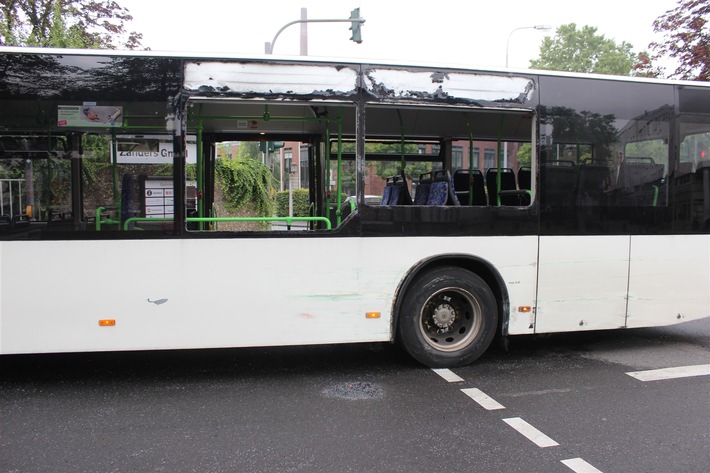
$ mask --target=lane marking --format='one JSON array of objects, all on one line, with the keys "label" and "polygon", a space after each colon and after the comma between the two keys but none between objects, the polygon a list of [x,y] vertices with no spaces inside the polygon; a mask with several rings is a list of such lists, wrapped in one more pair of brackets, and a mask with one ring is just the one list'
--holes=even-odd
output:
[{"label": "lane marking", "polygon": [[521,434],[540,447],[544,448],[547,447],[558,446],[558,443],[522,419],[522,418],[517,417],[515,418],[502,419],[505,422]]},{"label": "lane marking", "polygon": [[650,370],[631,372],[627,372],[626,374],[641,381],[651,381],[700,376],[710,376],[710,364],[706,364],[704,365],[695,365],[669,368]]},{"label": "lane marking", "polygon": [[433,373],[434,372],[445,380],[450,383],[455,382],[462,382],[465,380],[454,373],[450,370],[445,368],[432,368]]},{"label": "lane marking", "polygon": [[590,464],[580,458],[571,458],[573,459],[562,460],[561,462],[576,473],[602,473],[602,472]]},{"label": "lane marking", "polygon": [[496,410],[505,409],[505,407],[499,403],[489,396],[484,393],[479,389],[475,388],[469,388],[460,390],[476,402],[482,407],[488,410]]}]

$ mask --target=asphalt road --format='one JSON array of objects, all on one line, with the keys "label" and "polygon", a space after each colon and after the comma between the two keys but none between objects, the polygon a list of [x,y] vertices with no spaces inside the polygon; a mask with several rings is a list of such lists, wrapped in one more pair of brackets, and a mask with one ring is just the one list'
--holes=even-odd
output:
[{"label": "asphalt road", "polygon": [[[55,472],[382,472],[704,472],[710,471],[710,319],[672,327],[511,339],[508,353],[496,347],[470,367],[435,372],[416,363],[390,344],[260,349],[23,356],[0,357],[0,473]],[[702,375],[643,381],[626,373],[697,365]]]}]

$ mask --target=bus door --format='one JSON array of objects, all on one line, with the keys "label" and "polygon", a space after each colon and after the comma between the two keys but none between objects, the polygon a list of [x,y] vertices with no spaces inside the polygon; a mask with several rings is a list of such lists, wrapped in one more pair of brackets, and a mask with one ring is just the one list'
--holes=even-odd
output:
[{"label": "bus door", "polygon": [[539,240],[538,287],[535,333],[592,330],[625,327],[629,264],[629,236],[592,235],[588,236],[541,236]]},{"label": "bus door", "polygon": [[535,333],[591,330],[625,327],[629,266],[630,236],[617,231],[611,210],[614,163],[609,157],[610,152],[600,153],[589,144],[570,143],[549,145],[542,152],[540,174],[541,233],[539,240],[538,265],[538,286],[535,325]]},{"label": "bus door", "polygon": [[[681,113],[677,118],[677,146],[678,154],[673,156],[673,173],[668,172],[669,139],[632,143],[626,146],[626,156],[645,156],[631,161],[628,167],[636,171],[627,173],[636,181],[626,180],[637,188],[643,185],[653,193],[645,199],[645,216],[664,215],[662,222],[672,222],[673,230],[633,236],[632,241],[627,327],[660,326],[710,316],[710,182],[710,117],[705,113]],[[681,109],[705,107],[698,90],[682,89],[680,93]],[[667,124],[672,118],[665,118]]]}]

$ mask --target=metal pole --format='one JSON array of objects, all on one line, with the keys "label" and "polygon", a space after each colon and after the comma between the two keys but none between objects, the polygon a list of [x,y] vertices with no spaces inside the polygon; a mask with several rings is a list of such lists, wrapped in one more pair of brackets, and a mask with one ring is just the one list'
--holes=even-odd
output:
[{"label": "metal pole", "polygon": [[288,27],[295,24],[300,23],[311,23],[318,22],[322,23],[327,22],[331,23],[334,22],[346,22],[350,23],[355,22],[364,23],[366,19],[362,18],[356,19],[323,19],[301,20],[296,20],[288,23],[283,26],[276,34],[271,42],[265,42],[265,54],[272,54],[275,43],[279,35]]},{"label": "metal pole", "polygon": [[510,40],[514,32],[524,29],[533,29],[541,31],[548,31],[552,29],[551,25],[536,25],[532,26],[519,27],[514,29],[510,32],[507,40],[506,47],[505,67],[508,67],[509,63],[509,48]]},{"label": "metal pole", "polygon": [[308,47],[307,24],[307,8],[301,8],[301,21],[302,21],[301,25],[300,48],[300,56],[308,56]]}]

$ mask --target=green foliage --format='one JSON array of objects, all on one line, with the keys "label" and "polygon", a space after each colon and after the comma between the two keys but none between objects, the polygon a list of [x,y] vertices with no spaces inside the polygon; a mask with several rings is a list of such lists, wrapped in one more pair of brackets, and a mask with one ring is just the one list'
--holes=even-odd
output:
[{"label": "green foliage", "polygon": [[633,76],[642,77],[663,77],[664,73],[663,68],[655,66],[653,63],[653,59],[648,51],[642,51],[637,56],[637,62],[633,67],[632,74]]},{"label": "green foliage", "polygon": [[[365,154],[386,154],[391,155],[395,159],[391,161],[376,161],[368,163],[368,169],[374,169],[375,174],[383,179],[394,175],[398,175],[402,168],[402,164],[399,158],[402,154],[409,155],[418,153],[418,146],[414,143],[405,143],[404,146],[399,142],[394,142],[390,143],[366,143]],[[420,174],[431,171],[431,163],[425,162],[407,162],[405,168],[405,176],[410,179],[418,179]],[[348,180],[349,176],[345,176],[343,180]],[[354,187],[354,174],[353,176],[353,189]],[[346,145],[343,149],[347,149]]]},{"label": "green foliage", "polygon": [[707,25],[710,15],[710,0],[678,0],[676,8],[668,11],[653,22],[654,31],[663,35],[663,39],[650,45],[654,53],[654,59],[668,57],[678,62],[676,70],[669,76],[674,78],[706,81],[710,80],[710,30]]},{"label": "green foliage", "polygon": [[517,161],[519,166],[531,166],[532,147],[531,143],[525,143],[520,146],[517,155]]},{"label": "green foliage", "polygon": [[252,204],[261,215],[267,216],[271,214],[271,207],[270,190],[272,186],[272,178],[269,168],[255,159],[238,159],[229,160],[219,159],[215,161],[215,172],[222,184],[226,198],[235,208],[239,208],[248,203]]},{"label": "green foliage", "polygon": [[111,167],[110,158],[110,137],[106,135],[90,134],[84,134],[82,138],[82,144],[84,156],[82,163],[82,178],[85,185],[96,181],[103,171]]},{"label": "green foliage", "polygon": [[244,159],[250,158],[253,159],[259,159],[260,157],[259,142],[252,141],[248,142],[246,141],[240,142],[237,154],[237,158]]},{"label": "green foliage", "polygon": [[24,179],[25,169],[24,164],[24,160],[18,159],[7,159],[0,162],[0,178],[5,179]]},{"label": "green foliage", "polygon": [[[310,212],[309,193],[308,189],[299,189],[293,189],[293,217],[305,217],[310,216]],[[289,191],[281,191],[276,194],[276,216],[283,217],[289,216]]]},{"label": "green foliage", "polygon": [[620,75],[630,75],[633,67],[637,62],[637,56],[632,50],[633,46],[625,41],[620,44],[597,33],[597,27],[585,26],[578,30],[575,22],[558,27],[555,38],[546,37],[540,48],[540,58],[531,61],[531,67],[536,69],[575,72]]},{"label": "green foliage", "polygon": [[89,48],[99,48],[114,49],[118,47],[133,49],[141,47],[142,34],[134,32],[127,33],[125,23],[133,19],[128,10],[122,7],[114,0],[12,0],[3,2],[0,6],[0,32],[6,45],[22,46]]},{"label": "green foliage", "polygon": [[[411,180],[418,180],[421,174],[433,171],[432,170],[432,166],[430,162],[408,162],[404,170],[405,176]],[[400,174],[401,166],[400,162],[386,162],[380,161],[375,164],[376,175],[384,179],[391,176]]]}]

